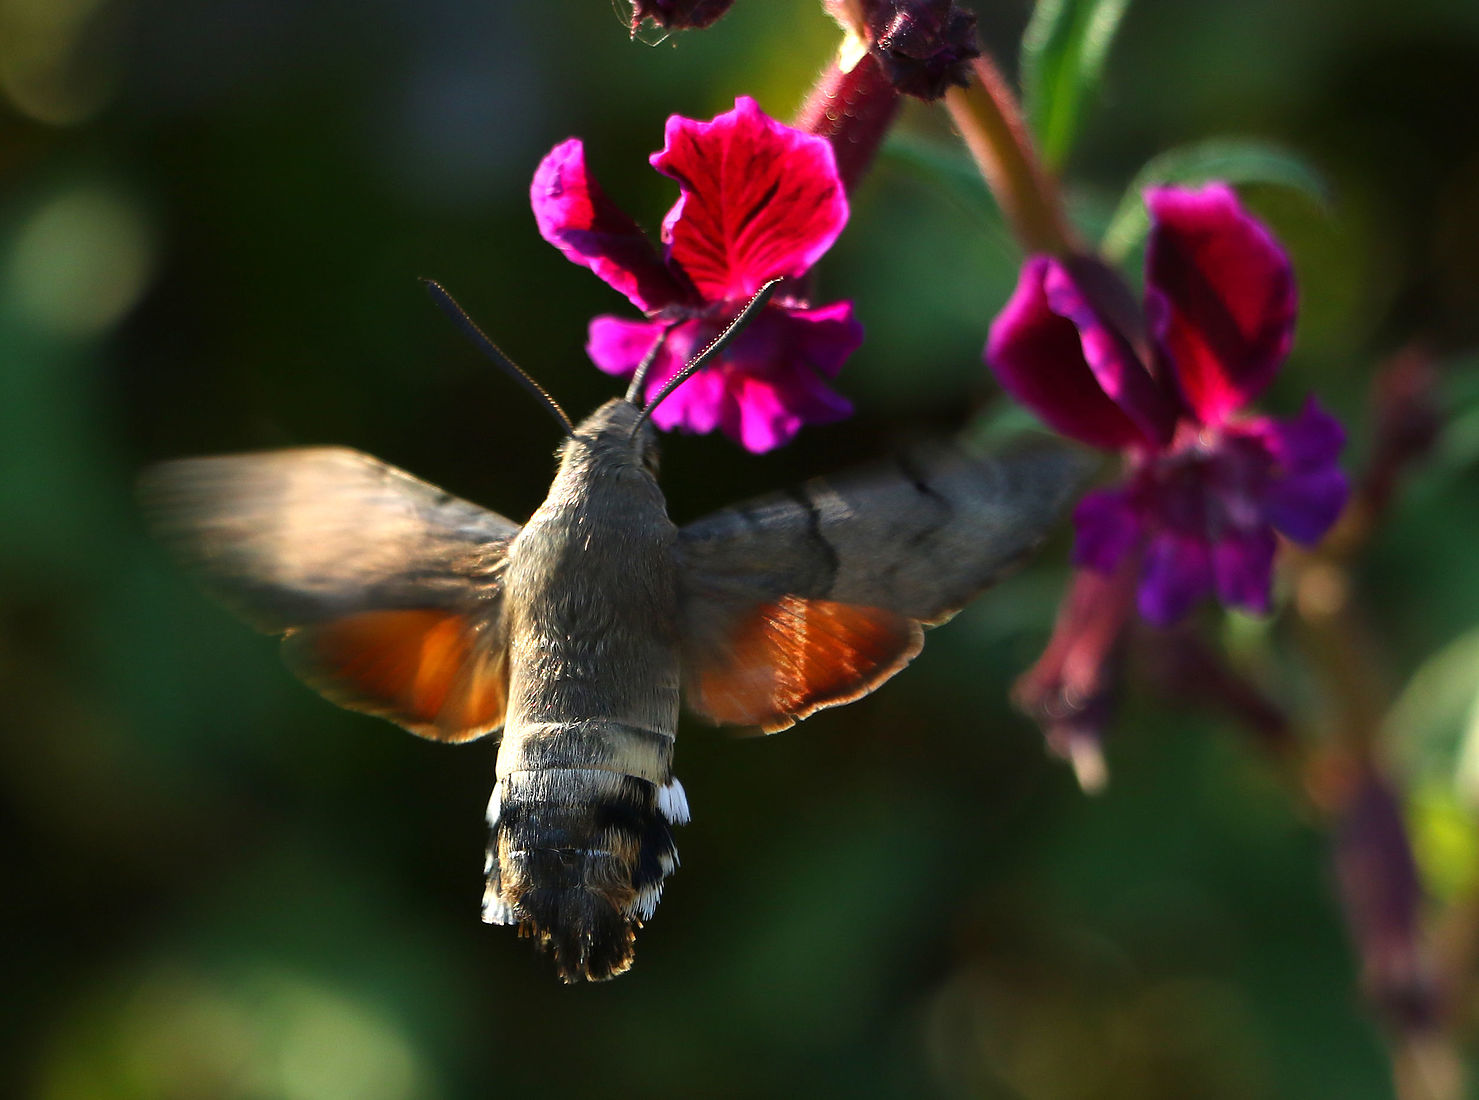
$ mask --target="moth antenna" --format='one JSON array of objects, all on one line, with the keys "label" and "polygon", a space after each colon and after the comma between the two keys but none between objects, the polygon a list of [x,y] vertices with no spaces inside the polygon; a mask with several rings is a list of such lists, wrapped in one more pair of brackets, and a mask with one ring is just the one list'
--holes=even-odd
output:
[{"label": "moth antenna", "polygon": [[648,373],[666,343],[669,335],[678,322],[674,321],[665,326],[637,368],[625,396],[627,402],[635,404]]},{"label": "moth antenna", "polygon": [[633,428],[633,436],[654,410],[684,382],[724,350],[752,318],[768,301],[779,284],[784,280],[778,276],[762,285],[738,314],[666,384],[641,412]]},{"label": "moth antenna", "polygon": [[543,387],[499,349],[443,287],[433,280],[422,278],[422,282],[436,304],[483,353],[506,373],[522,384],[557,420],[567,436],[574,436],[574,426],[567,414]]}]

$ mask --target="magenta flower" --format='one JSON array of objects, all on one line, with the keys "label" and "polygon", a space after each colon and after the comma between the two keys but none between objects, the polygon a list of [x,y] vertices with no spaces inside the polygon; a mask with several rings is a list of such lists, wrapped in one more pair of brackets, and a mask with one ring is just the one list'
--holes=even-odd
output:
[{"label": "magenta flower", "polygon": [[1269,385],[1292,344],[1297,299],[1290,260],[1271,234],[1244,210],[1229,186],[1214,183],[1198,191],[1164,186],[1146,192],[1152,225],[1147,251],[1143,321],[1107,270],[1090,261],[1035,256],[1026,262],[1014,295],[992,326],[985,356],[1004,388],[1056,430],[1088,444],[1126,453],[1129,476],[1120,486],[1088,493],[1075,512],[1075,563],[1108,574],[1132,554],[1138,563],[1138,608],[1144,618],[1161,625],[1173,623],[1214,590],[1222,603],[1258,612],[1267,611],[1277,531],[1303,544],[1315,544],[1334,523],[1348,495],[1347,480],[1335,464],[1345,436],[1339,423],[1310,400],[1294,420],[1235,415]]},{"label": "magenta flower", "polygon": [[[611,203],[586,169],[582,142],[572,138],[553,149],[538,166],[530,193],[539,232],[573,261],[588,267],[646,314],[645,321],[599,316],[590,325],[587,352],[596,365],[610,374],[629,377],[666,329],[668,337],[645,382],[649,399],[773,277],[802,277],[834,242],[848,218],[847,203],[829,142],[769,119],[752,99],[739,97],[733,109],[706,123],[674,116],[667,121],[665,147],[650,158],[654,168],[678,181],[681,195],[662,223],[662,256],[628,216]],[[814,308],[781,290],[714,363],[681,386],[651,417],[660,428],[705,433],[718,428],[753,452],[767,451],[790,440],[803,424],[835,421],[851,413],[851,405],[826,385],[863,339],[849,301]]]}]

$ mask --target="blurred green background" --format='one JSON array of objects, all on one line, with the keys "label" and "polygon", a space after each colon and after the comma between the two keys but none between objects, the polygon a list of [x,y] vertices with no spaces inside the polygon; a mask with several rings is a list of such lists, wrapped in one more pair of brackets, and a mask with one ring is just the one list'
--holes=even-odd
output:
[{"label": "blurred green background", "polygon": [[[748,93],[782,119],[793,112],[838,39],[816,0],[741,0],[715,28],[658,43],[631,42],[609,0],[0,0],[0,802],[3,1095],[45,1098],[453,1098],[502,1095],[1250,1098],[1391,1096],[1389,1071],[1333,894],[1328,838],[1237,726],[1131,690],[1109,747],[1111,788],[1087,799],[1004,696],[1045,640],[1064,575],[1065,540],[936,635],[911,669],[874,696],[771,739],[737,739],[685,721],[676,761],[695,814],[678,839],[684,860],[627,976],[603,987],[563,988],[527,944],[479,922],[483,823],[496,746],[441,747],[325,704],[284,673],[274,648],[196,592],[141,531],[130,483],[147,462],[184,454],[326,442],[352,445],[519,519],[543,498],[558,431],[434,311],[414,279],[435,276],[577,416],[617,391],[582,356],[585,321],[628,304],[537,238],[526,187],[541,154],[576,133],[612,195],[654,230],[676,191],[645,165],[670,112],[706,118]],[[1443,361],[1453,427],[1376,538],[1359,578],[1395,691],[1416,674],[1454,707],[1413,727],[1458,728],[1479,675],[1479,647],[1458,648],[1479,621],[1479,412],[1472,346],[1479,335],[1479,5],[1470,0],[1135,0],[1066,175],[1083,223],[1101,226],[1139,165],[1161,150],[1219,134],[1258,136],[1299,152],[1329,181],[1327,205],[1265,187],[1247,195],[1294,249],[1305,301],[1294,362],[1264,406],[1287,415],[1312,388],[1351,424],[1353,468],[1368,441],[1366,388],[1382,356],[1418,337]],[[920,141],[953,148],[941,113],[911,106],[897,140],[856,194],[849,229],[820,268],[819,298],[852,297],[870,337],[839,381],[859,414],[758,459],[717,438],[671,438],[663,462],[672,515],[681,520],[966,419],[996,400],[978,353],[1020,260],[986,199],[921,166]],[[1413,821],[1428,874],[1455,892],[1473,884],[1474,825],[1445,786],[1441,755],[1431,817]],[[1259,627],[1239,622],[1234,639],[1290,701],[1309,687]],[[979,3],[983,41],[1011,69],[1030,2]],[[1404,741],[1392,753],[1420,771],[1428,757]]]}]

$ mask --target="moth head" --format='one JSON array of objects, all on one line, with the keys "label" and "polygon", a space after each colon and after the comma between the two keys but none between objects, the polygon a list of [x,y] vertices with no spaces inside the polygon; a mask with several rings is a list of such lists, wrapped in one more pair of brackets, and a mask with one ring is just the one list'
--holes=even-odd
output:
[{"label": "moth head", "polygon": [[652,424],[644,418],[643,412],[626,399],[616,398],[605,403],[580,424],[562,447],[565,455],[578,448],[591,452],[592,456],[618,466],[640,469],[655,480],[658,472],[659,449],[657,432]]}]

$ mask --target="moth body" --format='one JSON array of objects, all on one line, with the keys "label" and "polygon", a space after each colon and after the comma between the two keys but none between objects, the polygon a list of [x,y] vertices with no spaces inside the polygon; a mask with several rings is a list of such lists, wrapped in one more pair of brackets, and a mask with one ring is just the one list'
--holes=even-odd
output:
[{"label": "moth body", "polygon": [[549,947],[565,980],[607,978],[628,968],[632,959],[635,925],[653,914],[664,878],[678,862],[670,827],[674,823],[672,756],[679,705],[677,577],[673,552],[677,533],[644,455],[655,446],[649,425],[634,437],[637,410],[625,401],[611,401],[586,420],[563,445],[560,467],[547,498],[508,548],[504,618],[510,671],[506,717],[489,820],[491,828],[484,919],[491,923],[516,923]]},{"label": "moth body", "polygon": [[679,701],[712,723],[781,731],[819,709],[857,700],[905,666],[922,648],[925,627],[943,622],[1042,540],[1086,471],[1080,457],[1054,444],[987,458],[956,442],[931,443],[867,467],[743,503],[676,529],[655,480],[655,437],[632,403],[611,400],[568,434],[548,497],[524,526],[346,447],[321,447],[167,462],[144,474],[140,492],[157,532],[224,602],[258,629],[282,636],[285,660],[298,677],[339,705],[390,719],[419,736],[455,744],[503,732],[487,814],[490,829],[483,914],[488,923],[514,925],[550,950],[565,981],[608,979],[631,966],[636,929],[653,915],[665,877],[678,865],[671,827],[688,821],[687,797],[671,770]]}]

